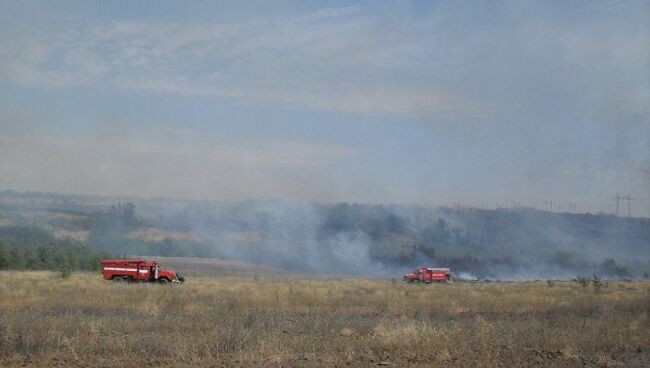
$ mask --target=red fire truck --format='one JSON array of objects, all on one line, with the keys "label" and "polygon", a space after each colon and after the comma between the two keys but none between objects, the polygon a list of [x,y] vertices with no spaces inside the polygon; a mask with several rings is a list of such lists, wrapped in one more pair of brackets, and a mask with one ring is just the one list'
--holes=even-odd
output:
[{"label": "red fire truck", "polygon": [[101,261],[102,274],[104,279],[116,282],[121,282],[125,281],[132,282],[155,282],[165,284],[172,282],[177,283],[183,283],[186,279],[176,272],[162,269],[160,269],[160,265],[156,262],[149,263],[141,259],[133,260],[107,260]]},{"label": "red fire truck", "polygon": [[435,282],[449,282],[451,279],[451,270],[448,268],[435,268],[421,267],[416,269],[411,273],[405,274],[403,277],[404,281],[411,283],[427,283],[427,284]]}]

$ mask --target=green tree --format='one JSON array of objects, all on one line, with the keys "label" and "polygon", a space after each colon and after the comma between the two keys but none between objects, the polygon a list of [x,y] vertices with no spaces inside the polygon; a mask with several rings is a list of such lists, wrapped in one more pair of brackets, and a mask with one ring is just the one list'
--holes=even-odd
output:
[{"label": "green tree", "polygon": [[9,263],[9,256],[7,251],[3,243],[0,240],[0,269],[5,269],[8,267]]},{"label": "green tree", "polygon": [[69,264],[65,263],[64,263],[60,265],[58,271],[59,271],[62,278],[69,278],[72,272],[72,269]]},{"label": "green tree", "polygon": [[435,249],[433,245],[429,245],[425,246],[421,246],[420,248],[420,251],[426,256],[432,260],[434,260],[436,257]]},{"label": "green tree", "polygon": [[15,248],[11,248],[8,252],[8,267],[6,268],[15,269],[22,269],[26,267],[25,257],[24,256],[24,252],[22,253],[17,249],[19,248],[13,247]]},{"label": "green tree", "polygon": [[451,240],[451,233],[449,229],[448,223],[442,219],[438,219],[433,225],[424,231],[424,241],[439,244],[448,245]]}]

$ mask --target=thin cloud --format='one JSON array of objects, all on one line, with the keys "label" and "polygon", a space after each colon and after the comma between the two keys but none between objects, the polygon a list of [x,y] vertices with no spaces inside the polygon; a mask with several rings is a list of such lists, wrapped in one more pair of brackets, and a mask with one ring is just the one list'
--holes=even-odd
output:
[{"label": "thin cloud", "polygon": [[[386,59],[398,62],[399,47],[393,46],[409,38],[409,33],[387,38],[377,34],[378,24],[361,15],[358,6],[321,10],[293,18],[276,20],[253,20],[229,24],[158,23],[139,21],[101,23],[89,27],[85,33],[61,32],[58,36],[49,29],[48,35],[38,34],[34,37],[19,38],[14,46],[18,51],[13,57],[0,58],[5,77],[16,83],[27,83],[52,88],[63,88],[100,84],[123,90],[162,94],[197,95],[241,100],[256,104],[277,103],[304,108],[370,114],[442,114],[467,111],[475,105],[465,98],[434,88],[413,88],[407,84],[378,80],[369,83],[360,69],[384,68]],[[351,69],[347,73],[352,77],[341,86],[339,71],[342,67],[360,70],[361,77],[355,77]]]},{"label": "thin cloud", "polygon": [[156,195],[241,199],[245,199],[251,196],[291,198],[297,196],[304,199],[325,198],[329,195],[327,186],[318,173],[334,170],[342,162],[358,159],[372,153],[368,150],[345,146],[291,142],[252,140],[227,143],[211,141],[190,136],[183,138],[182,132],[131,131],[127,133],[109,130],[102,132],[101,137],[81,136],[76,138],[44,136],[17,129],[13,134],[0,136],[0,157],[11,157],[11,160],[0,160],[0,187],[18,187],[35,190],[44,180],[52,190],[64,192],[97,193],[98,187],[105,193],[121,194],[134,193],[145,196]]}]

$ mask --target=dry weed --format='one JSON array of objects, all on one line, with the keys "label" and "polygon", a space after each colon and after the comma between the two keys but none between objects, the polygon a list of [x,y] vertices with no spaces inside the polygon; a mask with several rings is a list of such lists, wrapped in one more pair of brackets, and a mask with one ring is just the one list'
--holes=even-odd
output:
[{"label": "dry weed", "polygon": [[0,366],[34,365],[39,366],[58,365],[131,366],[146,364],[165,366],[194,365],[258,366],[265,365],[318,366],[389,364],[397,366],[441,364],[445,366],[534,366],[616,365],[645,366],[650,356],[650,285],[646,282],[605,282],[597,294],[573,282],[556,281],[551,289],[546,282],[435,285],[421,287],[380,280],[352,279],[348,280],[251,277],[192,278],[183,286],[117,285],[106,282],[96,273],[76,274],[64,279],[53,273],[39,272],[0,272]]}]

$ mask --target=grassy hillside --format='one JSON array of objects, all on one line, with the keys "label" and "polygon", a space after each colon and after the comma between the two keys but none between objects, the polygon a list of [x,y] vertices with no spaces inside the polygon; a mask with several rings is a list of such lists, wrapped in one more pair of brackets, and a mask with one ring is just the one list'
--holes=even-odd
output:
[{"label": "grassy hillside", "polygon": [[332,275],[364,275],[394,277],[413,267],[423,265],[452,267],[457,273],[473,277],[509,279],[569,278],[595,274],[607,278],[648,278],[650,274],[650,218],[625,218],[602,214],[557,213],[526,208],[489,210],[469,208],[429,208],[413,206],[347,204],[295,204],[276,201],[252,201],[233,203],[56,195],[44,193],[21,193],[6,191],[0,193],[0,241],[13,248],[17,243],[11,234],[33,230],[30,247],[43,246],[45,238],[77,242],[89,249],[101,250],[115,256],[128,255],[217,258],[262,264],[285,270]]}]

